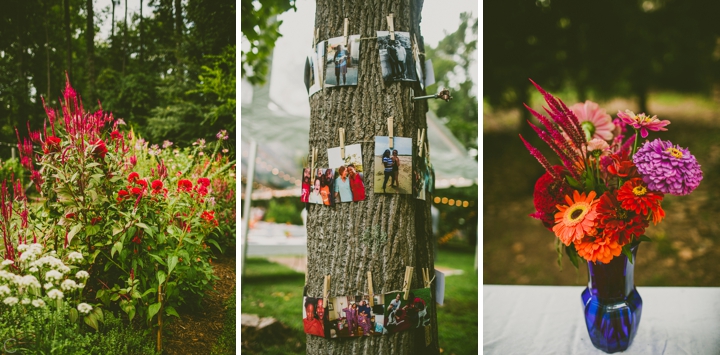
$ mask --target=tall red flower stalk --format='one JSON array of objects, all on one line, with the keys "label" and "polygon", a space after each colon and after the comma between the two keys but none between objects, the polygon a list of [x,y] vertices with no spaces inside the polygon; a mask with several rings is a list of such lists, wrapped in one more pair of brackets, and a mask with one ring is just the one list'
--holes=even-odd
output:
[{"label": "tall red flower stalk", "polygon": [[10,234],[12,231],[10,222],[12,215],[12,199],[9,197],[6,180],[3,180],[0,190],[0,217],[2,217],[2,221],[0,221],[0,232],[2,233],[5,247],[5,260],[15,260],[15,253],[12,242],[10,239]]}]

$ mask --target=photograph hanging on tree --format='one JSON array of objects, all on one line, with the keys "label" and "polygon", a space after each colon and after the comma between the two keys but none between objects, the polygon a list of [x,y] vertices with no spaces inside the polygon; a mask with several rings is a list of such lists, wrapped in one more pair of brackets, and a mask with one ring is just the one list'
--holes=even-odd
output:
[{"label": "photograph hanging on tree", "polygon": [[412,139],[405,137],[393,137],[393,141],[392,148],[390,148],[388,136],[375,136],[374,164],[375,168],[374,177],[374,193],[412,194],[413,190],[412,183],[412,153],[413,149],[412,144]]},{"label": "photograph hanging on tree", "polygon": [[344,86],[357,85],[359,73],[360,41],[360,35],[352,35],[347,37],[347,43],[345,37],[338,37],[332,38],[327,41],[326,52],[327,55],[325,61],[326,65],[325,76],[325,87]]},{"label": "photograph hanging on tree", "polygon": [[326,326],[329,330],[330,338],[345,337],[355,337],[359,336],[358,331],[358,316],[357,305],[354,297],[340,296],[329,298],[328,301],[334,310],[333,312],[329,312],[326,324]]},{"label": "photograph hanging on tree", "polygon": [[416,199],[426,200],[427,185],[429,184],[429,180],[430,176],[426,157],[415,156],[415,162],[413,168],[413,194]]},{"label": "photograph hanging on tree", "polygon": [[321,41],[316,44],[315,52],[316,56],[317,69],[318,73],[318,80],[321,90],[324,86],[325,70],[324,62],[325,64],[326,43],[325,41]]},{"label": "photograph hanging on tree", "polygon": [[424,84],[424,80],[422,72],[422,63],[419,56],[420,52],[420,47],[417,41],[416,36],[415,38],[414,36],[415,40],[413,44],[413,55],[416,71],[417,78],[421,89],[424,89],[425,85]]},{"label": "photograph hanging on tree", "polygon": [[394,32],[395,40],[391,39],[389,31],[377,31],[378,44],[383,81],[406,81],[410,82],[418,80],[416,65],[409,33],[407,32]]},{"label": "photograph hanging on tree", "polygon": [[326,169],[318,168],[312,176],[311,180],[312,184],[310,188],[308,203],[321,204],[329,206],[335,204],[334,191],[334,186],[335,178],[333,169]]},{"label": "photograph hanging on tree", "polygon": [[384,313],[385,329],[388,334],[396,333],[410,329],[415,329],[429,325],[431,320],[432,305],[431,288],[423,288],[410,290],[407,300],[403,299],[403,292],[393,292],[385,295],[385,304]]},{"label": "photograph hanging on tree", "polygon": [[305,77],[304,75],[306,89],[308,90],[308,96],[311,96],[322,89],[322,82],[320,81],[318,65],[319,63],[317,59],[317,53],[313,47],[306,59],[305,68]]},{"label": "photograph hanging on tree", "polygon": [[335,189],[334,193],[336,202],[355,202],[365,200],[365,188],[362,159],[361,144],[359,144],[345,146],[345,159],[342,158],[340,147],[330,148],[328,152],[329,165],[336,172]]},{"label": "photograph hanging on tree", "polygon": [[311,169],[309,168],[304,168],[303,171],[302,176],[303,176],[301,184],[301,202],[306,203],[310,202],[309,201],[310,192],[311,184]]},{"label": "photograph hanging on tree", "polygon": [[303,325],[305,333],[322,337],[325,337],[325,326],[323,321],[326,317],[325,313],[325,309],[322,303],[324,299],[320,298],[313,298],[305,296],[303,298]]}]

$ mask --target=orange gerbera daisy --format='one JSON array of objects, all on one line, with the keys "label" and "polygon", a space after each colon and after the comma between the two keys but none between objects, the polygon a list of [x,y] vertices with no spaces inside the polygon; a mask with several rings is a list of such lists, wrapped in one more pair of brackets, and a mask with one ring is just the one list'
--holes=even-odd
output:
[{"label": "orange gerbera daisy", "polygon": [[608,263],[615,257],[620,255],[622,251],[622,245],[619,244],[609,236],[601,236],[597,237],[590,236],[574,242],[578,255],[588,261],[595,262]]},{"label": "orange gerbera daisy", "polygon": [[665,215],[664,211],[661,207],[661,202],[664,196],[662,192],[658,192],[650,191],[640,178],[633,178],[624,183],[622,187],[618,191],[617,198],[621,203],[621,207],[627,210],[646,216],[648,215],[648,211],[652,211],[652,220],[655,225],[663,219]]},{"label": "orange gerbera daisy", "polygon": [[585,235],[594,235],[596,232],[594,225],[595,218],[597,217],[596,206],[599,200],[594,200],[596,194],[593,190],[587,195],[573,190],[573,198],[567,195],[564,197],[568,205],[556,205],[559,211],[555,215],[555,225],[552,230],[560,240],[567,246],[572,242],[582,239]]}]

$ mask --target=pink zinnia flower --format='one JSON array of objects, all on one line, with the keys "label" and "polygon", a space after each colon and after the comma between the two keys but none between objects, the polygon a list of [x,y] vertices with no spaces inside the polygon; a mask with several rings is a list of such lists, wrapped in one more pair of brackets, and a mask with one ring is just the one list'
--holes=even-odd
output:
[{"label": "pink zinnia flower", "polygon": [[618,111],[617,115],[624,123],[631,125],[634,129],[639,130],[642,138],[645,138],[649,135],[648,130],[655,131],[667,131],[667,129],[663,127],[671,123],[667,120],[659,120],[656,115],[649,117],[644,113],[637,115],[629,110],[625,110],[625,112]]},{"label": "pink zinnia flower", "polygon": [[600,138],[593,138],[588,142],[587,149],[588,152],[601,151],[598,155],[602,154],[609,148],[609,144],[604,140]]},{"label": "pink zinnia flower", "polygon": [[604,109],[600,109],[597,103],[590,101],[585,101],[585,103],[578,103],[570,107],[570,110],[574,113],[585,133],[587,140],[589,141],[593,138],[599,138],[608,141],[613,138],[613,131],[615,128],[611,117]]}]

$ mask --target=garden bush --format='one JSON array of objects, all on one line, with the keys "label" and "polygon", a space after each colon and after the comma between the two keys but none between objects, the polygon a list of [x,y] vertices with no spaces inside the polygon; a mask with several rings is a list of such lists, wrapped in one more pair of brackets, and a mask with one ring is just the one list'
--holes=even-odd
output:
[{"label": "garden bush", "polygon": [[[12,196],[4,181],[0,195],[0,225],[8,274],[15,278],[28,270],[21,262],[31,248],[40,248],[62,261],[72,256],[79,262],[73,266],[86,270],[87,280],[74,299],[95,310],[84,317],[85,322],[96,329],[103,316],[102,308],[112,311],[122,310],[129,321],[141,325],[162,324],[162,316],[178,316],[177,308],[187,304],[197,305],[215,281],[212,271],[213,246],[220,251],[234,244],[235,198],[235,162],[225,144],[227,131],[218,132],[216,141],[208,144],[201,138],[190,147],[178,148],[168,141],[160,145],[147,142],[133,133],[122,120],[102,111],[87,112],[68,80],[58,110],[45,106],[48,120],[41,131],[29,131],[29,138],[19,138],[20,163],[28,172],[42,203],[29,205],[20,180],[10,181]],[[76,321],[80,310],[59,305],[52,316],[61,318],[65,311],[72,322]],[[26,329],[14,327],[23,334],[38,332],[38,325]],[[58,281],[73,280],[63,272]],[[32,288],[35,296],[50,296]],[[46,274],[32,274],[42,279]],[[0,314],[2,320],[13,319]],[[38,319],[51,317],[44,313]],[[12,312],[20,312],[15,304]]]}]

